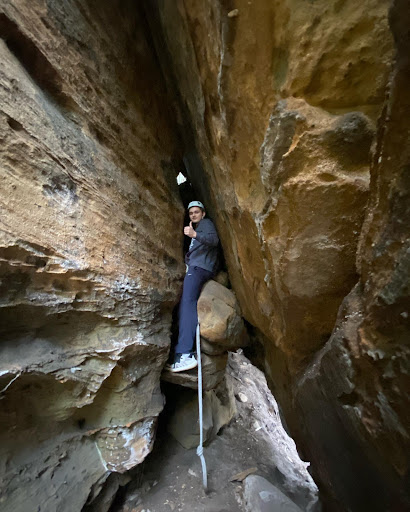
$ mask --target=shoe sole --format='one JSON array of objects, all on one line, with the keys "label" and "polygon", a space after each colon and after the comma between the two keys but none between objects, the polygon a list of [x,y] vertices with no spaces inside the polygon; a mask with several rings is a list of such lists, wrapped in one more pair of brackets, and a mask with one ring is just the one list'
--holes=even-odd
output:
[{"label": "shoe sole", "polygon": [[171,367],[170,370],[172,373],[176,373],[190,370],[196,368],[198,364],[196,360],[195,362],[193,362],[189,365],[182,368],[175,368],[175,369]]}]

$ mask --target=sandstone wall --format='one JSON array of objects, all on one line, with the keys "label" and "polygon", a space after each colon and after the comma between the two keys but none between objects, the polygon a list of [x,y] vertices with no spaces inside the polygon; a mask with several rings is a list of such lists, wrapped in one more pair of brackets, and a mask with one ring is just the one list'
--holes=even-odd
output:
[{"label": "sandstone wall", "polygon": [[163,44],[171,60],[169,82],[177,87],[181,98],[181,119],[190,121],[196,139],[186,135],[188,163],[190,152],[199,151],[207,180],[203,179],[201,166],[194,162],[189,168],[193,184],[202,189],[217,222],[232,283],[247,320],[258,327],[285,356],[292,375],[330,335],[340,302],[356,281],[355,254],[368,191],[368,155],[374,131],[374,121],[380,109],[391,61],[392,43],[387,24],[387,2],[367,2],[366,10],[350,2],[269,2],[236,2],[228,7],[222,2],[211,0],[200,4],[187,0],[174,3],[158,1],[156,15],[163,29]]},{"label": "sandstone wall", "polygon": [[[408,138],[410,131],[410,39],[408,29],[410,21],[409,2],[399,0],[394,3],[391,13],[391,25],[397,48],[396,60],[385,107],[379,121],[375,148],[371,166],[371,191],[369,205],[361,236],[357,259],[361,279],[343,302],[335,328],[330,339],[299,383],[297,389],[297,400],[304,417],[308,451],[313,460],[322,460],[317,469],[335,494],[345,494],[355,510],[408,510],[410,501],[408,481],[409,475],[409,443],[410,407],[408,391],[410,387],[409,341],[410,337],[409,307],[410,303],[410,183],[409,179],[410,153]],[[350,471],[360,476],[360,484],[353,478],[339,478]]]},{"label": "sandstone wall", "polygon": [[[0,3],[1,188],[0,249],[1,294],[0,395],[0,467],[3,509],[24,510],[29,496],[34,509],[78,511],[96,496],[110,473],[122,474],[143,460],[151,448],[162,399],[157,383],[169,344],[170,311],[177,296],[182,269],[178,229],[183,218],[172,168],[177,146],[167,93],[172,92],[185,147],[184,159],[191,179],[217,224],[233,286],[244,315],[264,345],[266,371],[286,413],[286,417],[331,504],[337,510],[403,508],[405,483],[408,478],[408,404],[403,396],[408,388],[408,176],[408,152],[409,86],[408,0],[396,0],[391,23],[399,52],[388,99],[376,132],[393,58],[393,42],[387,19],[389,1],[265,0],[144,1],[100,1],[14,0]],[[167,91],[163,88],[157,57],[167,78]],[[372,169],[369,176],[369,151],[374,140]],[[114,490],[120,479],[109,477]]]},{"label": "sandstone wall", "polygon": [[[397,196],[392,203],[385,199],[394,166],[381,154],[386,126],[379,127],[370,188],[370,206],[357,262],[358,245],[369,194],[369,154],[376,131],[376,121],[381,112],[393,59],[393,40],[388,23],[389,1],[343,2],[280,0],[272,2],[180,0],[174,3],[158,0],[149,12],[163,34],[156,46],[165,48],[163,63],[170,88],[178,89],[180,119],[191,124],[185,137],[190,178],[202,192],[216,221],[233,286],[243,312],[265,345],[265,367],[301,448],[305,448],[323,488],[334,508],[362,510],[362,500],[370,491],[365,485],[357,487],[357,475],[367,470],[386,500],[403,488],[407,465],[394,459],[401,450],[406,419],[402,403],[405,370],[398,370],[400,377],[396,392],[387,380],[379,397],[373,388],[383,373],[379,367],[390,362],[380,363],[379,342],[386,351],[387,336],[400,346],[392,351],[393,365],[401,365],[407,331],[401,327],[406,318],[407,284],[399,293],[386,287],[395,266],[396,251],[405,251],[394,233],[390,248],[388,230],[396,231],[388,213],[396,204],[401,232],[408,234],[407,212]],[[344,341],[345,351],[335,350],[327,367],[317,371],[323,379],[312,377],[318,355],[330,337],[343,299],[359,280],[359,271],[361,281],[350,297],[361,297],[351,308],[341,307],[338,323],[345,312],[356,323],[366,306],[368,318],[366,344],[376,344],[375,353],[363,357],[356,382],[352,382],[348,361],[357,356],[357,347]],[[340,394],[339,378],[350,382],[345,399],[336,407],[332,407]],[[407,270],[400,264],[403,274],[395,270],[394,283],[408,282]],[[376,492],[371,505],[382,510],[385,504]],[[394,418],[393,439],[389,439],[389,417]],[[351,336],[355,336],[360,324],[351,324]],[[344,454],[344,441],[353,454],[351,458]],[[397,302],[397,318],[388,321]],[[320,441],[325,429],[329,439],[325,444]],[[396,154],[405,140],[397,139]],[[297,428],[306,420],[306,431]],[[386,178],[377,178],[378,174],[386,172]],[[360,390],[351,394],[356,383]],[[384,300],[392,309],[380,305]],[[362,416],[364,401],[368,408]],[[384,167],[377,167],[379,157]]]},{"label": "sandstone wall", "polygon": [[77,511],[97,493],[110,472],[122,473],[140,463],[151,449],[157,417],[163,406],[158,377],[168,352],[171,309],[177,297],[182,269],[182,244],[178,230],[183,218],[175,181],[173,163],[176,149],[175,126],[171,123],[161,76],[148,40],[144,18],[132,1],[91,1],[16,0],[0,3],[0,153],[1,163],[0,270],[1,274],[0,413],[0,436],[1,510],[40,510]]}]

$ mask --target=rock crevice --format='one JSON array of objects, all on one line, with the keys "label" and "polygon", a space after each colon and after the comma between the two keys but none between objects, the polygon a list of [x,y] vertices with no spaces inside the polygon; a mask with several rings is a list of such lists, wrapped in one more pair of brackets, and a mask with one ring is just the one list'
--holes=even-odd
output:
[{"label": "rock crevice", "polygon": [[[408,174],[409,65],[408,0],[394,0],[388,17],[389,1],[345,2],[278,0],[271,2],[171,1],[101,1],[13,0],[0,5],[0,187],[0,317],[1,479],[7,494],[4,510],[22,510],[29,498],[33,508],[71,512],[104,500],[104,493],[126,481],[128,471],[143,460],[152,447],[158,415],[164,405],[158,382],[169,351],[171,314],[179,295],[183,273],[182,206],[175,179],[183,163],[194,189],[199,192],[218,228],[237,306],[228,295],[214,290],[200,306],[201,315],[214,318],[216,302],[222,298],[224,315],[205,335],[205,365],[210,367],[209,389],[222,381],[228,349],[249,343],[264,346],[259,360],[281,404],[290,429],[308,460],[331,510],[362,510],[370,493],[373,510],[394,510],[408,505],[408,434],[409,247]],[[358,489],[356,474],[369,476]],[[246,336],[242,315],[250,327],[251,339]]]}]

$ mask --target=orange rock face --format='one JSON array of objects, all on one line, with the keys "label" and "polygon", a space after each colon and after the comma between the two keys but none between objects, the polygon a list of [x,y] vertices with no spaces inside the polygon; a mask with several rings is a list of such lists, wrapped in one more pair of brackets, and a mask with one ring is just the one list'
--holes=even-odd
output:
[{"label": "orange rock face", "polygon": [[[398,510],[409,503],[404,486],[408,475],[408,415],[409,263],[409,82],[408,0],[395,0],[388,26],[389,1],[238,0],[228,6],[218,0],[161,2],[99,2],[98,9],[79,2],[13,0],[2,5],[0,13],[1,218],[0,223],[1,321],[0,371],[2,476],[9,510],[14,512],[35,495],[34,509],[47,504],[48,510],[79,510],[97,495],[109,471],[121,474],[141,462],[151,448],[157,416],[163,405],[158,379],[168,351],[171,310],[179,291],[182,274],[181,206],[176,189],[174,161],[180,141],[185,145],[184,160],[190,179],[216,222],[233,288],[243,315],[264,347],[266,373],[326,495],[334,510]],[[220,356],[218,365],[207,364],[213,385],[222,379],[227,356]],[[398,55],[390,85],[387,80],[393,64],[393,33]],[[173,91],[181,140],[169,103]],[[365,476],[358,488],[356,475]]]},{"label": "orange rock face", "polygon": [[[196,137],[194,144],[201,157],[207,180],[204,195],[213,209],[234,289],[246,319],[261,330],[271,347],[277,347],[285,357],[289,373],[294,375],[330,335],[340,303],[357,279],[355,264],[356,250],[368,192],[370,146],[374,132],[374,118],[380,110],[392,54],[392,43],[387,24],[387,2],[370,2],[365,13],[351,2],[329,6],[328,2],[287,2],[261,3],[237,2],[238,14],[230,17],[219,2],[209,1],[198,6],[194,1],[178,2],[178,8],[167,5],[158,8],[165,42],[169,48],[172,70],[183,99],[182,112],[190,121]],[[191,180],[199,187],[204,181],[198,166],[191,166]],[[384,48],[382,59],[379,49]]]},{"label": "orange rock face", "polygon": [[[410,500],[407,482],[409,471],[409,447],[408,428],[410,423],[409,410],[409,350],[410,328],[409,317],[410,295],[409,285],[410,267],[410,185],[409,178],[410,152],[408,144],[410,101],[410,43],[408,32],[410,13],[408,2],[395,1],[391,13],[391,25],[397,45],[397,55],[385,106],[380,118],[371,168],[371,189],[369,205],[363,228],[357,257],[361,280],[343,302],[335,328],[330,339],[298,385],[297,401],[306,421],[306,434],[310,440],[313,432],[322,440],[320,450],[329,453],[327,457],[309,450],[309,439],[306,445],[313,459],[320,459],[319,473],[329,488],[331,477],[334,495],[345,494],[353,509],[370,508],[374,510],[404,510],[408,508]],[[361,476],[361,493],[353,479],[341,480],[340,475],[348,472],[348,468]],[[342,445],[346,454],[342,463],[335,454]],[[318,403],[319,397],[324,407],[317,407],[313,415],[312,404]]]},{"label": "orange rock face", "polygon": [[[405,401],[408,327],[407,313],[409,272],[406,260],[409,231],[407,206],[406,152],[408,80],[406,35],[392,30],[402,49],[391,95],[376,133],[376,120],[381,113],[393,60],[393,39],[388,23],[389,2],[316,2],[290,1],[258,2],[238,1],[228,5],[212,0],[200,4],[187,0],[164,6],[158,1],[157,12],[173,73],[169,83],[179,85],[181,117],[190,121],[190,137],[186,136],[191,181],[201,189],[219,229],[232,285],[246,320],[256,327],[264,344],[266,369],[301,445],[308,451],[330,501],[338,509],[363,510],[371,479],[381,491],[372,495],[373,510],[385,510],[390,498],[399,506],[408,469],[400,448],[406,444],[407,405]],[[393,12],[404,31],[408,2],[397,1]],[[369,473],[360,490],[351,474]],[[370,149],[374,140],[372,171],[369,175]],[[189,154],[199,152],[202,169]],[[353,453],[342,463],[339,455],[346,450]]]}]

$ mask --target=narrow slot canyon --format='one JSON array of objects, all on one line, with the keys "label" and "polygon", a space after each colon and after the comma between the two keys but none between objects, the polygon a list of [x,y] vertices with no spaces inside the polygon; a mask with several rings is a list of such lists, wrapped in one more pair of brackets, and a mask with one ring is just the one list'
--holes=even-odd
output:
[{"label": "narrow slot canyon", "polygon": [[[399,512],[410,510],[409,438],[410,242],[410,0],[338,0],[203,0],[0,0],[0,510],[6,512],[266,512],[279,510],[315,512]],[[204,434],[204,453],[208,469],[208,492],[203,491],[201,463],[196,451],[199,442],[197,369],[172,374],[167,365],[178,336],[178,311],[185,271],[184,256],[191,242],[182,229],[190,223],[187,207],[193,199],[202,202],[219,235],[219,268],[203,288],[198,303],[202,353]]]}]

